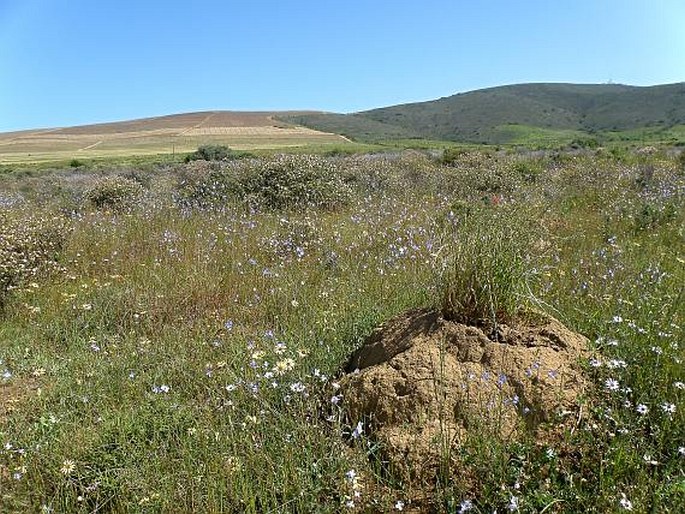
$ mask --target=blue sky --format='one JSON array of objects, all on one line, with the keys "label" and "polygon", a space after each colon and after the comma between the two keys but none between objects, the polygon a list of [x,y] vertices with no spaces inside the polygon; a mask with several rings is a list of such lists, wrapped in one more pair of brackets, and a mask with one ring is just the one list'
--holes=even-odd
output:
[{"label": "blue sky", "polygon": [[685,81],[685,0],[393,0],[279,0],[212,1],[134,0],[0,0],[0,131],[93,123],[199,110],[264,110],[309,109],[350,112],[400,103],[432,99],[474,89],[521,82],[619,83],[645,85]]}]

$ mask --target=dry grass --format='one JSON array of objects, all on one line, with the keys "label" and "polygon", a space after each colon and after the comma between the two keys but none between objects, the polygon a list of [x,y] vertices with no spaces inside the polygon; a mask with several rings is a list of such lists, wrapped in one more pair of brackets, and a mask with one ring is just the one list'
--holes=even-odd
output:
[{"label": "dry grass", "polygon": [[35,162],[57,160],[107,157],[112,156],[165,154],[189,152],[204,144],[223,144],[241,150],[276,148],[329,143],[339,144],[347,142],[343,137],[283,123],[274,119],[275,112],[236,112],[216,111],[211,112],[182,114],[137,120],[57,129],[15,132],[0,134],[0,163]]}]

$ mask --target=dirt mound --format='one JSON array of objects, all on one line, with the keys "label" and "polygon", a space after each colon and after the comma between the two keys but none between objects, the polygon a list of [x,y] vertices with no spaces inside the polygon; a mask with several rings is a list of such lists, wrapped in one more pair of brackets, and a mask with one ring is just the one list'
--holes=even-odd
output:
[{"label": "dirt mound", "polygon": [[587,352],[587,339],[569,330],[556,320],[542,315],[529,316],[527,320],[487,329],[442,319],[437,311],[415,310],[391,320],[377,330],[351,359],[346,375],[341,382],[345,406],[352,421],[367,420],[367,430],[381,445],[384,455],[393,469],[411,477],[425,476],[470,435],[485,433],[508,441],[528,431],[536,433],[544,427],[545,422],[556,420],[577,411],[578,400],[586,385],[578,362]]}]

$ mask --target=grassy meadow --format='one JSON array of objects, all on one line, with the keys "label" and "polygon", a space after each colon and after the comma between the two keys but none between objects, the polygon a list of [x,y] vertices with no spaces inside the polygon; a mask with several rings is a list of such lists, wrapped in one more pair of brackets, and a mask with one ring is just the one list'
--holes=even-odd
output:
[{"label": "grassy meadow", "polygon": [[[36,173],[9,171],[0,176],[0,511],[62,513],[285,512],[680,512],[685,501],[685,160],[682,154],[605,152],[528,154],[464,151],[444,163],[439,157],[413,151],[342,156],[280,155],[224,161],[46,169]],[[448,458],[437,475],[409,481],[388,471],[369,420],[349,419],[338,386],[343,366],[376,325],[412,307],[436,306],[462,285],[447,269],[455,254],[465,259],[494,302],[513,311],[523,306],[544,311],[591,339],[593,354],[584,365],[592,385],[573,424],[561,423],[555,436],[543,441],[530,437],[505,441],[473,436],[457,462]],[[464,462],[480,481],[462,480]],[[503,271],[511,261],[520,266],[515,277]]]}]

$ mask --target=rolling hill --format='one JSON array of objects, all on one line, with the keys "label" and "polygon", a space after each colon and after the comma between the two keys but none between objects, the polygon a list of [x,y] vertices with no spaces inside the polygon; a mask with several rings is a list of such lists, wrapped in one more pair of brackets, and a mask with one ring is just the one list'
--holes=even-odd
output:
[{"label": "rolling hill", "polygon": [[224,144],[236,149],[281,148],[314,144],[348,144],[344,137],[275,119],[277,114],[282,117],[311,114],[300,112],[248,112],[212,111],[171,115],[127,121],[61,128],[4,133],[0,133],[0,162],[32,162],[65,159],[72,159],[180,153],[193,151],[203,144]]},{"label": "rolling hill", "polygon": [[402,138],[421,138],[451,141],[498,144],[539,137],[570,139],[601,133],[608,134],[647,128],[664,130],[685,124],[685,83],[643,87],[612,84],[588,85],[540,83],[503,86],[463,93],[431,101],[398,105],[345,115],[316,113],[291,116],[287,119],[307,127],[339,133],[356,140],[373,141]]},{"label": "rolling hill", "polygon": [[0,163],[30,162],[191,152],[203,144],[224,144],[238,150],[273,149],[312,145],[349,145],[350,139],[368,143],[411,140],[426,140],[471,143],[557,146],[580,140],[595,138],[600,142],[621,141],[649,144],[656,142],[685,145],[685,83],[643,87],[613,84],[589,85],[539,83],[502,86],[463,93],[431,101],[399,105],[349,114],[328,113],[315,111],[251,112],[216,111],[189,113],[126,121],[73,127],[0,133]]}]

